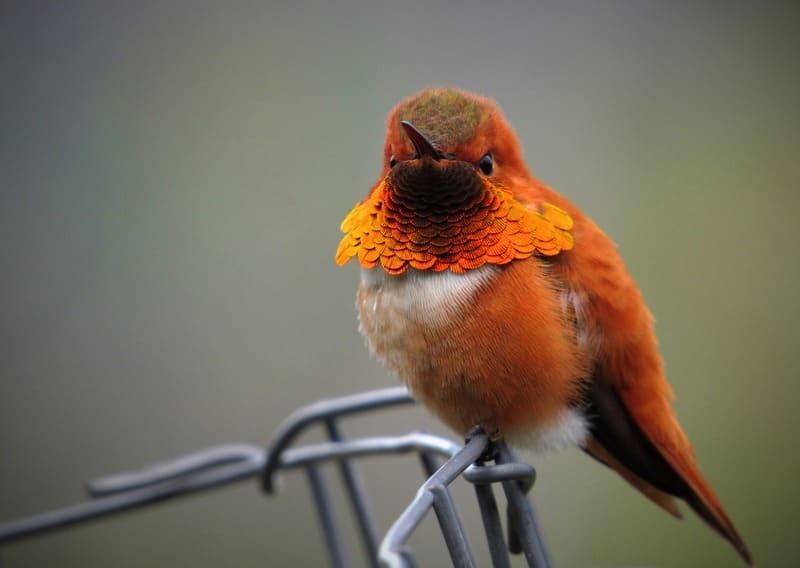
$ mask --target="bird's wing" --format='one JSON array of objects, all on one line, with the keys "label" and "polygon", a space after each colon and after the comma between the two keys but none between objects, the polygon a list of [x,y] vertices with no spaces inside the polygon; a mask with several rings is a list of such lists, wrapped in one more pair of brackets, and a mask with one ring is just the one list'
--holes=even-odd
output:
[{"label": "bird's wing", "polygon": [[729,541],[748,564],[752,566],[752,556],[714,493],[697,468],[690,443],[678,423],[671,406],[672,392],[665,378],[650,314],[615,245],[596,224],[565,198],[532,177],[517,193],[522,201],[537,209],[547,202],[553,203],[573,220],[573,249],[552,259],[553,274],[564,290],[564,305],[573,313],[577,328],[576,336],[594,360],[594,372],[590,379],[587,414],[590,424],[590,435],[583,449],[598,460],[612,468],[649,498],[672,514],[677,513],[673,497],[682,498],[713,528]]},{"label": "bird's wing", "polygon": [[680,427],[671,406],[672,392],[665,378],[652,326],[652,319],[637,288],[612,242],[593,223],[576,212],[569,211],[576,218],[575,249],[556,259],[553,265],[566,288],[568,297],[574,298],[578,336],[585,338],[586,348],[592,350],[595,363],[588,403],[591,438],[584,450],[614,469],[651,499],[670,512],[676,512],[670,495],[681,498],[717,531],[733,545],[746,562],[753,563],[748,550],[718,499],[697,468],[690,443]]}]

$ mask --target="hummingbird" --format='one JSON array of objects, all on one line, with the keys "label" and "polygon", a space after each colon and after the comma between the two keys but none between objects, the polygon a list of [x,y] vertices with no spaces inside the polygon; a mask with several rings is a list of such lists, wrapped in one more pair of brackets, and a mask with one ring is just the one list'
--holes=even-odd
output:
[{"label": "hummingbird", "polygon": [[513,445],[548,451],[576,446],[614,471],[668,513],[681,518],[676,499],[681,499],[735,548],[747,565],[752,565],[751,554],[708,482],[699,471],[690,442],[676,419],[671,403],[674,395],[665,377],[650,314],[613,241],[571,202],[535,178],[526,166],[516,134],[494,100],[454,88],[428,88],[402,101],[389,113],[381,173],[366,197],[354,206],[341,223],[342,237],[334,260],[341,266],[354,257],[362,269],[356,302],[361,331],[372,353],[407,386],[412,395],[461,435],[478,425],[494,439],[504,438]]}]

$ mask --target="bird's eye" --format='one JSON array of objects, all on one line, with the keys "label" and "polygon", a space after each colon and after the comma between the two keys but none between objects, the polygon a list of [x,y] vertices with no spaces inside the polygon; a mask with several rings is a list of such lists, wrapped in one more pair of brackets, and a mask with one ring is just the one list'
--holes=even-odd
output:
[{"label": "bird's eye", "polygon": [[392,169],[395,165],[396,165],[397,161],[393,154],[389,159],[389,164]]},{"label": "bird's eye", "polygon": [[490,175],[493,170],[493,159],[491,153],[487,153],[480,159],[478,164],[482,172],[486,175]]}]

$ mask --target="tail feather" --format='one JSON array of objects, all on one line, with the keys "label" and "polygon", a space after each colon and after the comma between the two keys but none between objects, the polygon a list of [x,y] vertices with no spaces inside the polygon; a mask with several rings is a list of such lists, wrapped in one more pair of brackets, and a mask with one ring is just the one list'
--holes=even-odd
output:
[{"label": "tail feather", "polygon": [[673,516],[679,519],[683,518],[675,500],[672,496],[658,489],[635,474],[621,463],[598,442],[595,438],[590,436],[582,449],[587,453],[598,461],[617,472],[624,479],[657,505]]},{"label": "tail feather", "polygon": [[753,559],[746,545],[719,500],[694,463],[691,457],[671,455],[671,452],[664,452],[667,460],[677,473],[687,484],[689,492],[682,497],[691,508],[725,539],[729,541],[748,565],[753,566]]},{"label": "tail feather", "polygon": [[646,392],[635,389],[625,389],[620,392],[613,386],[601,380],[593,380],[590,394],[590,403],[587,409],[592,437],[584,449],[589,453],[619,473],[635,487],[667,511],[674,514],[675,504],[669,496],[681,498],[722,537],[729,541],[748,565],[753,565],[752,557],[747,547],[710,486],[701,475],[694,461],[692,449],[675,418],[668,401],[655,399]]}]

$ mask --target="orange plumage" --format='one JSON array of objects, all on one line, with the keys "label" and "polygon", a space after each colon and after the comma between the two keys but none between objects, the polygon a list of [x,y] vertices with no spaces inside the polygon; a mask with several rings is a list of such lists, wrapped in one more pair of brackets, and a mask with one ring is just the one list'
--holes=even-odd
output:
[{"label": "orange plumage", "polygon": [[672,392],[664,376],[650,315],[613,242],[569,201],[533,177],[525,165],[516,136],[493,101],[455,89],[428,89],[400,103],[389,116],[381,177],[365,199],[353,208],[341,225],[344,235],[335,258],[339,265],[356,256],[363,272],[357,299],[361,328],[375,354],[407,384],[412,393],[461,434],[477,423],[496,436],[540,447],[559,447],[573,442],[613,469],[660,506],[678,516],[673,497],[682,498],[751,564],[751,555],[721,505],[695,464],[692,449],[671,408]]}]

